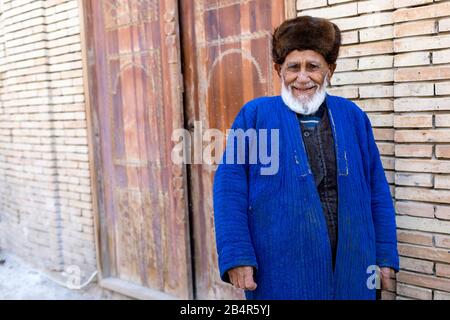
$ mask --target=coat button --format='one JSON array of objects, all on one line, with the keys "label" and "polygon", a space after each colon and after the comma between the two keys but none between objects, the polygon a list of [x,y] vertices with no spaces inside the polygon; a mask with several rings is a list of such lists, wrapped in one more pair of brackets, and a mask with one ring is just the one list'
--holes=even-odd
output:
[{"label": "coat button", "polygon": [[304,134],[305,137],[309,137],[310,135],[311,134],[307,131],[305,131]]}]

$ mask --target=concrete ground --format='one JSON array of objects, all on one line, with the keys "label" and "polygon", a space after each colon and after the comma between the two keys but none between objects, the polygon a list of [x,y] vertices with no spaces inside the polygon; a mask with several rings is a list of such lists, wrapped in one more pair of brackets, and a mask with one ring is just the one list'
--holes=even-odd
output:
[{"label": "concrete ground", "polygon": [[93,300],[126,299],[125,297],[99,287],[96,282],[96,277],[87,285],[81,289],[69,289],[62,274],[50,274],[34,268],[22,260],[15,256],[0,253],[0,300]]}]

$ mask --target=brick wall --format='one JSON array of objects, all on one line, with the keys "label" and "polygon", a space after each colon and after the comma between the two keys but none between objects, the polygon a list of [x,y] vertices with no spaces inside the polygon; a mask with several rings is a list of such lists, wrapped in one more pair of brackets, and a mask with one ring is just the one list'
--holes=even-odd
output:
[{"label": "brick wall", "polygon": [[450,2],[427,0],[383,0],[361,1],[335,0],[297,0],[298,15],[310,15],[328,18],[338,25],[343,33],[343,43],[336,73],[332,82],[332,93],[346,97],[356,102],[370,117],[387,176],[396,205],[401,272],[397,274],[397,286],[383,293],[384,299],[450,299],[450,76]]},{"label": "brick wall", "polygon": [[[337,71],[332,82],[333,93],[352,99],[369,114],[396,204],[401,270],[397,277],[397,285],[383,297],[402,299],[450,299],[450,149],[450,2],[426,0],[376,0],[370,1],[316,0],[297,0],[298,13],[327,17],[339,25],[343,32],[343,45]],[[52,270],[61,270],[70,265],[78,265],[86,276],[95,270],[95,253],[82,72],[78,0],[0,0],[0,247],[19,255],[37,265]]]},{"label": "brick wall", "polygon": [[80,267],[84,279],[96,269],[94,236],[87,140],[81,54],[79,9],[77,0],[0,0],[0,247],[16,254],[35,264],[48,270],[60,271],[71,265]]}]

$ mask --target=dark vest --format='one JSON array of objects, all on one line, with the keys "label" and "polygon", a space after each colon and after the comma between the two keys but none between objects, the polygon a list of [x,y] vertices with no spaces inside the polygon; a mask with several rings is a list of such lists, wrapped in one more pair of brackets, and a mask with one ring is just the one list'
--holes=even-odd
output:
[{"label": "dark vest", "polygon": [[338,217],[337,213],[338,203],[336,165],[336,160],[334,142],[332,132],[332,128],[330,124],[326,102],[324,101],[316,113],[311,115],[306,115],[297,114],[301,129],[303,139],[307,153],[310,166],[314,176],[316,185],[320,198],[327,226],[332,252],[333,264],[334,269],[337,248],[338,230]]}]

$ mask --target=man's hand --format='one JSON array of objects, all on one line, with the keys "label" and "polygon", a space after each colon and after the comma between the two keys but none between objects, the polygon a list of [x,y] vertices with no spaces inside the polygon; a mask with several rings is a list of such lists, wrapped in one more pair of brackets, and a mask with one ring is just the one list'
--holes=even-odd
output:
[{"label": "man's hand", "polygon": [[395,283],[394,279],[393,279],[395,275],[395,271],[391,268],[387,267],[382,267],[380,268],[381,288],[383,290],[387,290],[391,289],[391,290],[395,287]]},{"label": "man's hand", "polygon": [[254,281],[253,278],[253,267],[249,266],[243,266],[241,267],[237,267],[229,270],[228,273],[230,280],[234,287],[239,289],[250,290],[252,291],[256,289],[257,285]]}]

